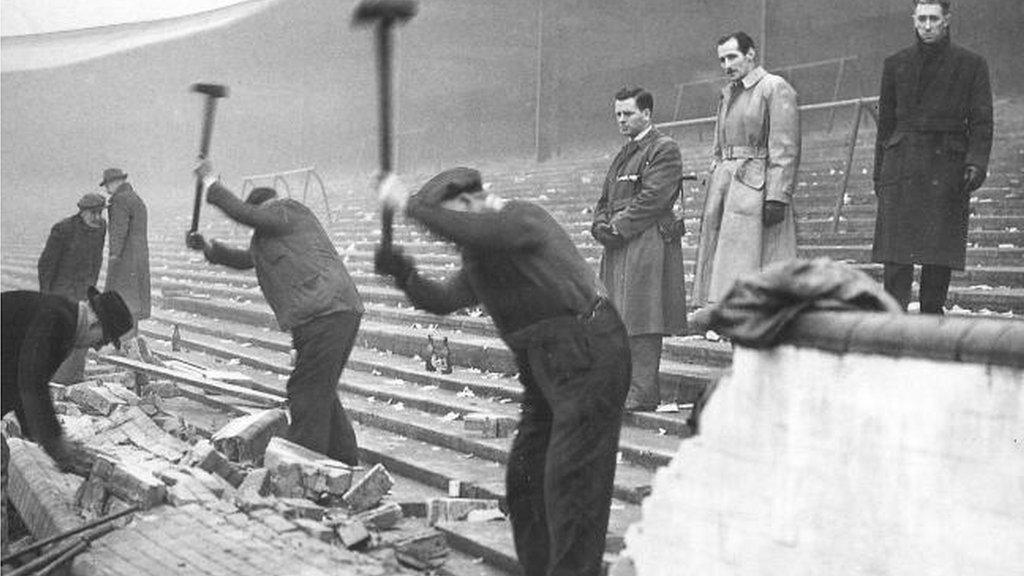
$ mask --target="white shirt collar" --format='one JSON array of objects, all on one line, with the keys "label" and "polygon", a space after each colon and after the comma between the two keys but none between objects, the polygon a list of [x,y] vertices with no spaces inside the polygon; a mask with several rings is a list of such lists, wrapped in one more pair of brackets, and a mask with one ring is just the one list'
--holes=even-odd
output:
[{"label": "white shirt collar", "polygon": [[635,141],[639,141],[643,138],[650,132],[653,127],[653,123],[652,123],[645,129],[635,137],[632,139]]}]

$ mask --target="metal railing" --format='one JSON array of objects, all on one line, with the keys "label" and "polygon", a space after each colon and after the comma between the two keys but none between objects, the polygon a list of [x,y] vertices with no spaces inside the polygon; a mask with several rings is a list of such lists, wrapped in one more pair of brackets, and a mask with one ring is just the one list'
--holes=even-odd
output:
[{"label": "metal railing", "polygon": [[[842,180],[838,188],[832,215],[833,225],[833,233],[837,233],[848,187],[856,145],[859,134],[859,127],[865,111],[870,115],[877,124],[877,113],[874,108],[880,99],[876,96],[802,105],[797,107],[802,113],[816,111],[827,110],[833,113],[838,109],[851,107],[855,109],[855,116],[848,139]],[[660,130],[690,127],[714,124],[717,120],[716,116],[706,117],[660,123],[654,125]]]},{"label": "metal railing", "polygon": [[257,175],[251,175],[244,178],[241,193],[243,197],[250,187],[256,187],[256,183],[262,181],[270,181],[272,187],[277,188],[280,183],[290,199],[293,195],[287,176],[304,175],[301,203],[308,205],[307,199],[311,182],[315,179],[318,184],[328,222],[333,221],[335,216],[331,210],[325,184],[315,167],[305,167],[296,169]]},{"label": "metal railing", "polygon": [[[833,65],[837,66],[836,74],[830,101],[836,101],[839,97],[840,90],[845,76],[847,62],[858,60],[858,55],[850,55],[841,57],[833,58],[778,67],[772,67],[771,72],[776,74],[785,75],[793,71]],[[683,99],[684,88],[725,82],[724,78],[719,76],[709,78],[699,79],[676,84],[677,93],[672,120],[678,119]],[[830,129],[834,118],[834,114],[830,120]]]}]

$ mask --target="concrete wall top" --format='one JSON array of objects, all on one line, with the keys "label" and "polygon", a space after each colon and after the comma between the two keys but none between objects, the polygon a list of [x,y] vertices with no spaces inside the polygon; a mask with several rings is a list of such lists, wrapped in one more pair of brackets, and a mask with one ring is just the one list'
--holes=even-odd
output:
[{"label": "concrete wall top", "polygon": [[906,315],[861,312],[812,312],[799,316],[783,333],[781,343],[841,353],[849,352],[1016,367],[1024,367],[1024,321],[1013,319],[948,316]]}]

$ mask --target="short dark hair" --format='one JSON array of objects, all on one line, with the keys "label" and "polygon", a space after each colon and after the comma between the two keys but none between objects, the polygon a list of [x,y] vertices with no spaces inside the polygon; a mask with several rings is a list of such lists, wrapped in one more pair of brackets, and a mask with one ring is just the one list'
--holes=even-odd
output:
[{"label": "short dark hair", "polygon": [[745,31],[737,31],[723,36],[718,39],[716,46],[720,46],[733,39],[737,40],[738,47],[741,53],[746,54],[751,50],[756,48],[754,41]]},{"label": "short dark hair", "polygon": [[650,92],[641,87],[633,85],[626,85],[619,90],[615,95],[615,100],[620,101],[627,100],[631,98],[636,98],[637,107],[641,110],[648,110],[653,112],[653,107],[654,103],[653,96]]},{"label": "short dark hair", "polygon": [[944,14],[948,14],[950,10],[950,0],[913,0],[913,4],[915,9],[917,5],[932,5],[936,4],[940,5]]}]

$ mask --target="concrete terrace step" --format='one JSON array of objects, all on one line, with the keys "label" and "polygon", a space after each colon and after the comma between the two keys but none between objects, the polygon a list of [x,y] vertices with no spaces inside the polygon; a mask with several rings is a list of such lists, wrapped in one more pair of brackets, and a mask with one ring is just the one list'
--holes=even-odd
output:
[{"label": "concrete terrace step", "polygon": [[[423,359],[358,348],[353,349],[346,369],[369,373],[392,380],[399,380],[424,387],[429,390],[438,389],[454,393],[462,393],[465,397],[518,402],[522,400],[522,386],[515,377],[456,366],[451,374],[426,372]],[[186,336],[192,333],[210,336],[223,341],[235,342],[243,348],[256,347],[283,353],[289,352],[291,348],[290,337],[285,333],[260,329],[228,320],[220,320],[172,310],[158,310],[152,319],[155,325],[168,332],[175,323]],[[680,414],[632,413],[626,415],[625,423],[631,427],[660,431],[684,437],[690,433],[685,423],[686,410]],[[731,361],[731,350],[727,345],[701,340],[685,345],[693,360],[707,363]]]},{"label": "concrete terrace step", "polygon": [[[395,393],[402,401],[388,403],[379,399],[372,390],[388,386],[383,378],[356,372],[354,385],[348,381],[354,377],[346,372],[339,384],[339,396],[349,416],[364,426],[424,442],[497,464],[507,464],[511,438],[484,438],[472,431],[464,430],[462,421],[444,416],[455,410],[444,411],[452,406],[436,407],[426,412],[414,406],[413,395]],[[623,457],[616,471],[615,497],[637,505],[649,492],[653,468],[665,465],[673,457],[680,438],[660,435],[648,431],[624,428],[619,447]],[[193,337],[185,345],[214,357],[239,359],[242,363],[235,369],[252,368],[248,373],[263,388],[277,388],[283,395],[285,374],[290,372],[286,355],[253,347],[236,356],[231,349],[208,337]],[[450,394],[449,404],[462,405],[462,414],[479,411],[480,405],[468,404],[465,398]],[[513,416],[515,408],[496,403],[486,403],[491,411]],[[146,335],[156,339],[169,339],[169,334],[145,328]],[[270,371],[279,377],[273,378],[259,371]]]},{"label": "concrete terrace step", "polygon": [[[501,340],[492,336],[464,334],[448,334],[453,363],[465,367],[511,375],[517,372],[514,357]],[[163,299],[163,306],[216,318],[237,321],[261,327],[272,328],[277,325],[272,313],[264,306],[210,298],[210,300],[181,297]],[[363,320],[357,342],[360,347],[389,351],[393,354],[412,357],[423,354],[429,330],[403,327]],[[692,402],[709,382],[720,375],[719,369],[667,359],[662,360],[660,379],[663,398],[667,401]]]},{"label": "concrete terrace step", "polygon": [[[180,258],[167,259],[158,256],[152,259],[151,271],[154,278],[201,284],[216,284],[251,289],[257,288],[256,276],[251,272],[240,272],[221,267],[190,262],[182,263]],[[972,266],[963,271],[954,272],[952,285],[974,286],[979,285],[1013,287],[1024,287],[1024,266]],[[4,269],[10,273],[22,274],[34,286],[35,276],[36,256],[16,248],[5,252],[3,259]],[[350,273],[360,289],[364,287],[393,288],[392,282],[388,279],[374,274],[368,262],[360,261],[349,261]],[[878,263],[856,263],[855,266],[880,281],[882,268]],[[435,276],[450,272],[452,268],[424,265],[420,263],[422,272]],[[410,244],[405,247],[409,253],[415,255],[421,250],[431,250],[433,245]],[[693,274],[693,262],[688,260],[685,264],[688,277]],[[580,233],[580,240],[592,241],[587,233]],[[593,258],[597,258],[600,253],[595,246]]]},{"label": "concrete terrace step", "polygon": [[[1021,295],[1013,289],[1024,287],[1024,266],[975,266],[954,274],[951,302],[954,297],[957,305],[969,309],[1013,310],[1018,312],[1022,309]],[[252,273],[217,270],[210,272],[189,272],[190,268],[166,267],[156,259],[153,269],[153,288],[168,293],[186,291],[195,294],[205,294],[238,300],[263,301]],[[370,261],[350,260],[349,267],[366,302],[392,306],[407,306],[406,298],[386,281],[372,274]],[[4,258],[4,269],[10,279],[21,275],[24,281],[19,284],[31,288],[35,286],[34,262],[30,259],[9,255]],[[431,323],[448,326],[450,330],[471,330],[474,323],[461,314],[443,318],[424,313],[417,317],[406,319],[411,323]],[[420,266],[427,275],[442,276],[454,268],[454,255],[447,259],[435,259],[435,265]],[[877,280],[881,280],[881,266],[876,264],[859,264],[858,266]],[[382,319],[395,319],[400,312],[382,307],[371,311]],[[598,248],[592,247],[595,262],[600,252]],[[990,290],[994,287],[1008,287],[1012,290]],[[692,262],[686,262],[687,270],[692,270]]]}]

